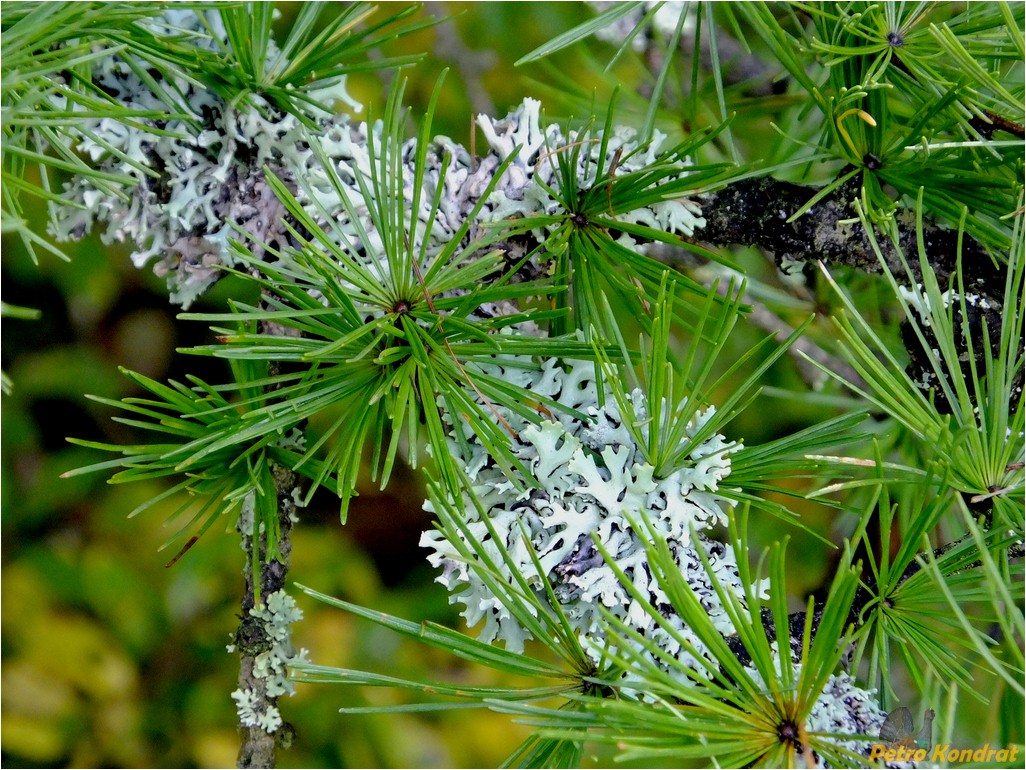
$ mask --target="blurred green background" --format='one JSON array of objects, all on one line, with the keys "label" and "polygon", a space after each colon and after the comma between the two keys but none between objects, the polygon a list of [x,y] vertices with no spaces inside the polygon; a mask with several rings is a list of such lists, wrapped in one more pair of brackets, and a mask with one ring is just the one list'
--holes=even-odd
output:
[{"label": "blurred green background", "polygon": [[[162,381],[192,372],[209,382],[223,382],[228,370],[214,359],[177,354],[175,349],[212,341],[204,324],[176,321],[161,280],[130,265],[127,247],[108,248],[92,237],[68,247],[70,263],[47,257],[35,266],[16,240],[3,240],[2,300],[42,310],[42,319],[2,321],[2,363],[15,388],[2,402],[2,760],[4,767],[95,766],[232,766],[238,749],[233,701],[238,658],[224,650],[237,621],[244,557],[234,533],[211,532],[170,570],[163,566],[179,546],[157,553],[171,531],[162,521],[181,504],[174,498],[128,522],[125,514],[164,489],[156,484],[109,486],[102,474],[60,480],[60,473],[104,458],[65,442],[65,436],[130,443],[140,438],[109,419],[112,411],[83,397],[86,392],[115,399],[133,394],[118,365]],[[513,61],[591,14],[579,3],[501,3],[429,3],[424,12],[453,19],[393,45],[392,51],[428,51],[422,64],[403,73],[410,79],[406,94],[415,119],[421,112],[442,68],[451,66],[434,129],[466,145],[474,113],[505,114],[527,95],[544,95],[552,117],[570,110],[543,87],[559,77],[603,105],[618,80],[632,93],[630,60],[605,77],[578,53],[556,56],[547,67],[512,68]],[[460,625],[416,542],[432,518],[421,510],[422,488],[418,474],[402,469],[384,493],[365,482],[343,529],[338,522],[337,500],[318,496],[293,532],[292,581],[405,618]],[[438,715],[340,716],[338,707],[398,700],[400,694],[304,685],[281,705],[284,717],[299,729],[295,747],[280,754],[280,767],[497,766],[527,734],[526,728],[486,711],[458,711]],[[319,663],[429,679],[475,682],[488,675],[300,597],[307,618],[295,628],[295,643]],[[810,404],[788,410],[758,406],[733,429],[749,441],[765,440],[830,413]],[[817,586],[830,555],[792,528],[793,551],[807,555],[794,577],[796,594]],[[368,105],[382,104],[383,79],[370,73],[350,81],[351,93]],[[212,312],[247,288],[228,278],[192,309]],[[764,113],[759,126],[743,131],[744,142],[772,148],[778,142]],[[836,524],[821,509],[808,509],[808,523],[826,533]],[[771,374],[776,384],[798,386],[793,369],[785,360]],[[606,62],[614,49],[596,43],[585,48]],[[766,544],[780,527],[760,528],[755,545]],[[282,26],[296,9],[284,4]],[[741,335],[739,350],[756,337]],[[591,761],[608,765],[608,754]]]}]

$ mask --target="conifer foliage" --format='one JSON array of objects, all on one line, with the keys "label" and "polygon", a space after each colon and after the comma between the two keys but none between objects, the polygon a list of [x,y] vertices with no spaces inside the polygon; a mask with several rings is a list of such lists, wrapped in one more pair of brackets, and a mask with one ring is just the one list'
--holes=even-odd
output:
[{"label": "conifer foliage", "polygon": [[[637,61],[640,80],[595,98],[553,74],[546,102],[527,94],[508,114],[477,115],[470,147],[432,130],[447,79],[441,75],[424,111],[407,109],[403,74],[417,57],[383,55],[394,41],[437,23],[409,9],[303,4],[289,33],[274,40],[272,4],[10,3],[3,8],[4,224],[32,249],[54,251],[89,232],[130,247],[134,265],[165,277],[170,301],[184,310],[226,274],[258,287],[259,302],[231,301],[223,312],[180,315],[213,326],[218,342],[188,352],[227,360],[225,382],[160,382],[126,371],[147,396],[107,402],[150,444],[78,443],[115,455],[65,475],[113,470],[112,482],[168,478],[168,495],[187,494],[177,560],[215,523],[236,529],[248,556],[241,619],[231,646],[243,663],[234,699],[243,736],[239,766],[269,766],[294,734],[286,698],[300,682],[406,688],[412,703],[380,710],[483,706],[532,723],[536,732],[508,760],[520,766],[579,766],[588,742],[609,743],[624,759],[776,767],[873,765],[893,738],[899,696],[937,710],[933,738],[956,730],[958,700],[999,691],[997,735],[1020,741],[1023,710],[1023,7],[1009,3],[592,3],[591,19],[523,57],[523,64],[576,48],[604,52],[608,82],[618,61]],[[398,462],[424,469],[435,523],[420,544],[473,635],[380,613],[287,581],[292,531],[318,488],[337,495],[343,525],[363,466],[385,487]],[[291,644],[298,592],[479,665],[529,678],[524,687],[463,687],[322,666]],[[801,391],[770,388],[781,411],[811,396],[830,406],[835,416],[752,443],[738,429],[776,368],[789,365],[805,380]],[[806,597],[790,594],[786,537],[766,544],[765,521],[810,530],[833,560],[824,585]],[[364,120],[346,77],[370,68],[390,75],[386,96]],[[815,500],[837,512],[837,528],[818,533],[796,513]],[[742,127],[771,120],[779,136],[772,146],[751,146]],[[50,220],[42,227],[21,215],[30,196],[45,199]]]}]

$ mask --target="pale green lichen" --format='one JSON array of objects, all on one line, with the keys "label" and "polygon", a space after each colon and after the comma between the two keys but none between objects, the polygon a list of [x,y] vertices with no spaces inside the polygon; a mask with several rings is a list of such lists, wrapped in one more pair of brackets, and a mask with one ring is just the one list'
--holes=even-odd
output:
[{"label": "pale green lichen", "polygon": [[[72,179],[63,193],[68,205],[55,207],[50,229],[57,239],[79,238],[99,224],[103,241],[133,243],[132,259],[139,268],[154,261],[154,271],[166,277],[172,300],[186,307],[223,275],[223,267],[236,264],[228,238],[240,240],[260,258],[265,244],[274,248],[291,245],[280,223],[284,210],[264,176],[269,167],[295,194],[310,215],[341,240],[340,246],[376,265],[385,264],[383,244],[369,211],[376,205],[374,185],[367,183],[372,168],[371,137],[378,152],[396,153],[405,199],[412,202],[414,180],[421,179],[420,211],[412,212],[411,239],[424,242],[424,256],[429,262],[463,227],[503,161],[522,145],[471,226],[470,238],[484,225],[512,216],[551,214],[557,205],[549,191],[556,182],[556,150],[579,143],[592,148],[580,154],[577,171],[582,185],[592,184],[598,168],[609,168],[613,158],[622,156],[621,174],[637,170],[656,160],[662,134],[642,146],[633,130],[618,127],[601,143],[602,131],[565,132],[556,124],[541,125],[541,102],[529,98],[505,118],[477,117],[487,141],[484,157],[477,158],[447,137],[435,137],[427,149],[425,168],[416,170],[416,139],[392,148],[380,124],[352,123],[347,115],[315,113],[316,131],[253,94],[233,104],[194,81],[180,77],[172,85],[188,115],[172,115],[159,122],[143,118],[128,124],[109,119],[84,120],[75,148],[93,161],[99,170],[133,178],[136,184],[125,189],[98,188],[85,178]],[[131,108],[166,112],[168,107],[128,63],[114,56],[94,62],[94,82]],[[704,224],[698,204],[677,195],[616,216],[622,220],[688,236]],[[225,33],[217,10],[174,9],[154,23],[156,34],[187,34],[209,48],[223,44]],[[324,103],[353,103],[341,78],[320,95]],[[320,158],[327,158],[338,180],[331,179]],[[625,232],[617,236],[625,245],[637,245]],[[361,219],[359,228],[347,219],[354,210]],[[683,160],[675,179],[690,173]],[[444,190],[436,209],[434,190]]]},{"label": "pale green lichen", "polygon": [[[303,614],[293,599],[283,589],[268,596],[266,602],[251,609],[249,615],[261,622],[263,636],[271,646],[254,657],[253,676],[262,682],[263,695],[250,688],[237,690],[231,694],[236,703],[240,725],[259,727],[269,733],[274,732],[283,724],[279,709],[270,701],[284,695],[294,695],[295,687],[288,677],[288,667],[295,662],[307,659],[307,650],[301,649],[297,652],[291,644],[291,625],[302,618]],[[229,651],[234,651],[236,645],[229,645]]]},{"label": "pale green lichen", "polygon": [[[610,393],[606,393],[601,407],[593,362],[547,360],[532,371],[521,361],[494,361],[492,373],[567,407],[536,426],[505,410],[502,417],[515,429],[512,451],[532,472],[540,487],[519,494],[471,434],[451,445],[472,480],[473,489],[520,575],[526,576],[542,598],[544,590],[533,560],[537,558],[564,611],[590,649],[596,649],[604,634],[599,608],[606,608],[647,638],[659,638],[683,657],[678,645],[633,598],[594,547],[593,536],[601,542],[636,589],[661,611],[669,605],[668,598],[648,571],[642,533],[635,531],[631,518],[645,514],[670,545],[672,555],[700,599],[710,607],[710,617],[725,634],[733,631],[698,552],[706,555],[720,584],[743,601],[744,595],[731,548],[709,538],[705,531],[726,523],[730,502],[716,492],[720,481],[730,474],[730,455],[741,447],[717,434],[689,447],[692,463],[659,479],[626,428]],[[476,572],[458,556],[458,549],[438,532],[426,532],[420,542],[434,551],[429,560],[444,569],[438,580],[452,591],[451,601],[462,604],[468,625],[483,623],[482,639],[504,641],[507,647],[519,651],[529,635]],[[501,569],[506,565],[468,498],[462,502],[469,528]],[[699,651],[705,648],[674,613],[665,613],[672,623]],[[710,418],[714,410],[707,408],[696,415],[696,428]],[[644,408],[642,393],[630,394],[637,408]],[[522,526],[528,531],[530,547],[522,539]],[[511,568],[506,579],[514,586],[516,579]],[[581,420],[569,410],[589,415]],[[452,430],[464,430],[459,421]]]}]

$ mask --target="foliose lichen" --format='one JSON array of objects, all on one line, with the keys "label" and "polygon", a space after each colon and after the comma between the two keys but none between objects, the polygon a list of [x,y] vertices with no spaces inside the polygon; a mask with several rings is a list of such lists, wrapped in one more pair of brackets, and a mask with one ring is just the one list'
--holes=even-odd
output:
[{"label": "foliose lichen", "polygon": [[[55,208],[49,231],[60,240],[82,237],[95,226],[104,226],[99,235],[105,243],[121,242],[133,245],[132,260],[138,268],[156,260],[154,271],[166,277],[172,301],[186,307],[222,276],[220,266],[235,264],[228,249],[229,236],[243,240],[260,255],[264,244],[276,246],[284,209],[266,181],[264,166],[287,177],[310,156],[307,131],[299,120],[253,93],[234,104],[192,78],[166,76],[140,62],[112,56],[96,60],[93,70],[93,83],[129,109],[167,114],[161,119],[139,118],[129,123],[106,118],[87,119],[78,124],[76,150],[89,157],[99,171],[131,177],[136,183],[123,190],[111,185],[97,187],[90,179],[78,177],[67,184],[64,194],[67,204]],[[228,39],[218,10],[170,9],[146,22],[156,36],[187,37],[198,47],[218,51]],[[333,98],[352,104],[343,78],[332,87]],[[325,124],[334,118],[328,114],[319,116]]]},{"label": "foliose lichen", "polygon": [[[625,426],[612,395],[607,391],[601,405],[593,362],[546,360],[532,370],[521,360],[495,361],[493,373],[566,407],[535,426],[506,411],[502,416],[514,428],[513,452],[537,479],[540,487],[519,493],[459,420],[451,428],[464,431],[466,442],[453,441],[452,450],[464,464],[477,498],[521,574],[544,596],[543,580],[524,541],[522,527],[564,611],[585,644],[596,655],[604,633],[599,610],[603,606],[648,639],[655,639],[685,658],[678,644],[628,592],[594,545],[596,536],[640,594],[667,616],[675,629],[702,651],[702,643],[671,610],[668,597],[653,578],[647,564],[643,537],[630,520],[646,515],[670,547],[671,554],[718,628],[728,634],[732,628],[698,552],[706,555],[719,582],[744,602],[744,594],[731,548],[708,537],[707,530],[726,523],[730,502],[717,493],[720,481],[730,473],[730,455],[741,447],[717,434],[690,447],[691,464],[664,478],[657,478]],[[438,580],[451,590],[451,601],[463,604],[466,620],[473,626],[483,621],[482,639],[503,641],[509,649],[520,650],[529,635],[470,565],[457,557],[457,548],[437,531],[425,532],[420,543],[434,550],[428,560],[444,569]],[[471,531],[500,564],[504,563],[468,495],[461,503]],[[711,407],[697,414],[692,434],[716,411]],[[644,407],[644,395],[639,390],[630,395],[637,407]],[[507,581],[515,583],[511,568]]]},{"label": "foliose lichen", "polygon": [[[875,691],[862,689],[849,674],[843,672],[830,677],[816,701],[807,720],[806,729],[811,732],[836,735],[862,735],[879,736],[886,714],[880,709]],[[824,741],[829,741],[855,754],[869,755],[872,742],[823,737]]]},{"label": "foliose lichen", "polygon": [[[253,675],[264,692],[258,693],[254,688],[238,689],[231,694],[236,703],[240,724],[259,727],[271,734],[283,724],[279,709],[271,701],[283,695],[294,695],[296,686],[288,679],[288,668],[292,663],[308,658],[306,649],[296,651],[291,642],[291,625],[302,618],[303,614],[294,600],[282,589],[267,597],[266,602],[252,608],[249,614],[259,625],[258,633],[267,649],[254,656]],[[234,644],[227,647],[230,653],[237,648]]]},{"label": "foliose lichen", "polygon": [[[255,94],[231,103],[194,80],[182,77],[160,84],[162,95],[141,74],[147,67],[113,56],[97,60],[93,74],[96,85],[132,109],[167,111],[167,93],[177,94],[176,111],[159,120],[140,118],[129,124],[102,117],[81,122],[76,149],[90,158],[98,170],[131,177],[136,183],[124,190],[76,177],[64,190],[66,205],[55,207],[49,231],[60,240],[80,238],[97,225],[103,241],[133,244],[132,261],[140,268],[155,260],[154,271],[166,277],[173,301],[186,307],[222,276],[221,267],[235,264],[227,239],[239,239],[259,257],[265,257],[265,245],[274,249],[287,244],[288,236],[280,225],[285,210],[267,182],[265,168],[282,179],[317,221],[340,223],[349,247],[375,260],[382,249],[359,178],[370,178],[372,137],[379,152],[397,152],[407,201],[414,200],[416,139],[397,148],[384,146],[381,123],[353,123],[346,114],[315,113],[316,131]],[[479,225],[525,214],[551,213],[556,204],[548,191],[555,182],[556,150],[577,142],[591,147],[578,157],[582,179],[626,150],[623,174],[652,162],[664,137],[658,132],[642,153],[634,131],[619,127],[606,142],[606,158],[598,158],[600,131],[564,133],[556,123],[542,126],[540,101],[527,99],[505,119],[477,116],[488,147],[482,157],[472,158],[464,147],[441,135],[432,141],[423,175],[424,192],[410,237],[427,240],[424,257],[431,259],[463,226],[502,163],[520,144],[520,149],[472,226],[468,238],[476,237]],[[214,49],[224,44],[225,32],[218,11],[171,10],[150,23],[156,35],[192,35],[199,45]],[[675,197],[623,214],[619,218],[687,236],[704,224],[698,205]],[[318,95],[325,104],[354,104],[342,78]],[[373,242],[363,244],[349,225],[342,195],[357,203],[363,231]],[[341,194],[333,185],[312,144],[316,143],[342,184]],[[444,190],[437,211],[432,213],[432,193],[441,186]],[[633,245],[630,236],[621,233],[620,240]]]}]

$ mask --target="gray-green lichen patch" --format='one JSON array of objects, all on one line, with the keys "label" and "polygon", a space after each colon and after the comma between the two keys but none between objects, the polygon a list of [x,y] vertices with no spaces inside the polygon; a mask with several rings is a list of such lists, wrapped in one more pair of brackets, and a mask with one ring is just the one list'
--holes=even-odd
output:
[{"label": "gray-green lichen patch", "polygon": [[[306,659],[306,650],[302,649],[297,652],[291,644],[291,625],[303,617],[294,600],[283,590],[270,595],[265,602],[251,609],[250,615],[259,625],[265,649],[253,656],[253,675],[263,692],[259,693],[253,688],[238,689],[231,694],[236,703],[239,720],[241,725],[259,727],[269,733],[275,732],[283,723],[280,712],[274,702],[279,696],[295,694],[295,687],[288,677],[288,668],[293,662]],[[229,651],[234,651],[239,642],[235,645],[229,645]]]},{"label": "gray-green lichen patch", "polygon": [[[228,244],[229,237],[239,240],[259,257],[290,242],[282,222],[285,211],[265,179],[268,170],[292,189],[314,219],[346,236],[342,247],[362,253],[368,261],[381,260],[381,236],[370,213],[376,202],[370,180],[374,153],[396,153],[406,203],[414,201],[416,139],[392,148],[383,137],[381,124],[354,123],[345,114],[316,114],[316,131],[254,94],[232,103],[201,84],[183,77],[164,84],[162,90],[176,93],[179,112],[160,120],[140,119],[128,124],[102,117],[81,123],[76,148],[102,171],[130,176],[136,184],[124,188],[101,186],[81,177],[69,182],[64,192],[65,205],[54,206],[50,232],[59,239],[79,238],[96,226],[105,242],[131,243],[133,262],[140,267],[155,262],[154,270],[166,278],[173,301],[186,307],[222,276],[221,267],[237,265]],[[590,149],[580,154],[577,171],[583,186],[593,182],[598,168],[609,168],[613,157],[623,154],[622,174],[639,169],[655,160],[662,135],[641,149],[632,130],[617,128],[605,143],[605,157],[598,157],[602,131],[564,132],[557,124],[541,125],[541,103],[529,98],[506,118],[477,117],[488,147],[480,159],[447,137],[435,137],[428,149],[419,210],[411,213],[411,238],[424,244],[425,262],[438,253],[467,222],[503,160],[520,149],[471,226],[468,238],[477,235],[480,226],[514,216],[550,214],[557,205],[551,194],[559,148],[581,142]],[[136,110],[167,110],[166,96],[140,75],[146,69],[113,56],[96,61],[94,84]],[[697,203],[673,198],[617,215],[620,219],[687,236],[704,224]],[[223,43],[224,29],[216,11],[175,10],[153,28],[159,34],[191,34],[210,48]],[[319,96],[326,103],[352,103],[342,79]],[[325,158],[341,185],[337,188],[321,161]],[[346,222],[349,211],[357,211],[360,227]],[[621,232],[620,241],[633,247],[633,239]],[[442,193],[435,211],[433,193],[441,187]],[[681,162],[680,177],[689,173]]]}]

